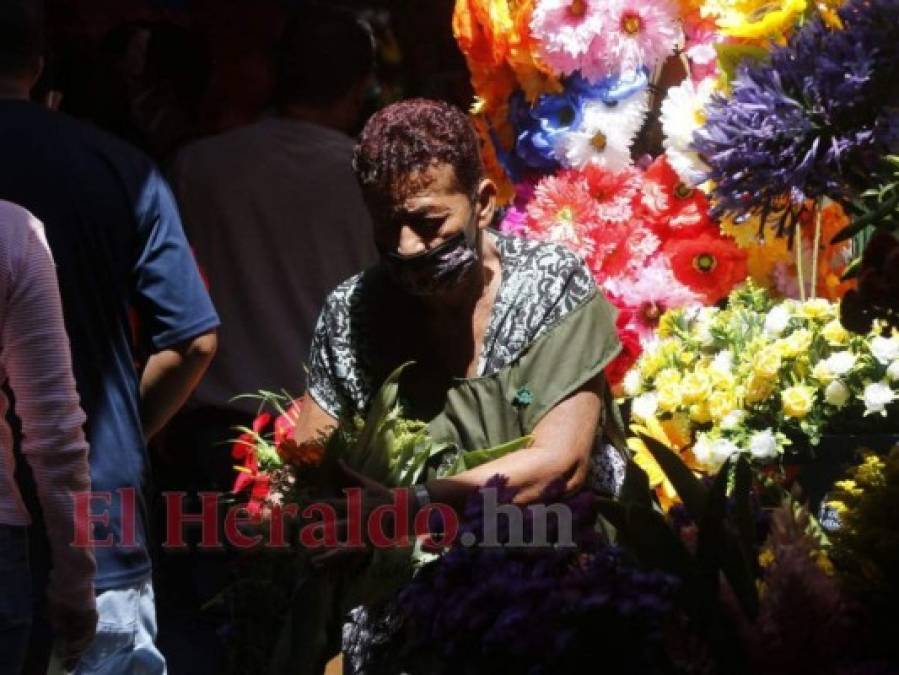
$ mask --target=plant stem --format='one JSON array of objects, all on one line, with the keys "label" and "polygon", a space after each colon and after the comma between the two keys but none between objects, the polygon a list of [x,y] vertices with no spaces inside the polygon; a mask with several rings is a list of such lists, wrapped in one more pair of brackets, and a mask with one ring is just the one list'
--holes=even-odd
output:
[{"label": "plant stem", "polygon": [[795,250],[797,277],[800,299],[803,303],[806,299],[802,249],[803,245],[801,227],[801,220],[797,219],[794,245]]},{"label": "plant stem", "polygon": [[812,299],[817,298],[818,263],[822,232],[822,216],[823,212],[822,197],[815,201],[815,227],[812,257],[811,292],[810,294]]}]

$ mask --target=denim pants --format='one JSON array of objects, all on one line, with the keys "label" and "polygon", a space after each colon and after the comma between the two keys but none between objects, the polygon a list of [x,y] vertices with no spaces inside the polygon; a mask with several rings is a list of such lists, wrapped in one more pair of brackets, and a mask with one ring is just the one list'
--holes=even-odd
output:
[{"label": "denim pants", "polygon": [[18,526],[0,525],[0,675],[19,675],[24,662],[32,620],[32,605],[27,528]]},{"label": "denim pants", "polygon": [[96,637],[88,649],[82,656],[73,672],[77,675],[166,675],[166,661],[155,645],[157,631],[154,595],[150,579],[133,586],[103,591],[97,595],[98,624]]}]

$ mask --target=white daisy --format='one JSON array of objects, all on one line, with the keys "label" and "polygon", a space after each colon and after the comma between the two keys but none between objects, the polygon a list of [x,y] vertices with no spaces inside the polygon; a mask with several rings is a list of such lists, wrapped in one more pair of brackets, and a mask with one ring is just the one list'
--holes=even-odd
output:
[{"label": "white daisy", "polygon": [[572,168],[581,168],[589,164],[594,164],[616,172],[632,164],[630,148],[636,135],[642,126],[648,107],[648,91],[644,90],[612,105],[607,104],[600,100],[595,100],[585,104],[580,125],[568,133],[560,134],[556,154],[565,166]]},{"label": "white daisy", "polygon": [[661,108],[660,120],[664,136],[663,142],[669,162],[684,182],[694,186],[703,182],[703,175],[709,168],[692,148],[693,133],[705,123],[705,107],[710,99],[715,87],[715,80],[709,77],[697,84],[688,78],[678,86],[670,88]]}]

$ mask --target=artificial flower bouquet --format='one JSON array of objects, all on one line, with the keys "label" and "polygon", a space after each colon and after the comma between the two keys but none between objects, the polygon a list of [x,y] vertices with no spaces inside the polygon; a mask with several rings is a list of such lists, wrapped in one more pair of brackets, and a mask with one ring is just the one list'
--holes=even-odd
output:
[{"label": "artificial flower bouquet", "polygon": [[[637,426],[680,452],[691,468],[714,474],[728,458],[742,453],[758,464],[778,463],[792,445],[817,445],[823,433],[870,428],[872,422],[882,421],[894,430],[899,388],[899,333],[882,334],[878,327],[867,335],[850,334],[839,321],[839,306],[824,299],[773,302],[767,292],[750,283],[731,294],[726,310],[712,307],[672,310],[661,318],[658,342],[644,353],[622,384],[632,399],[631,416]],[[633,438],[632,447],[645,457],[640,439]]]}]

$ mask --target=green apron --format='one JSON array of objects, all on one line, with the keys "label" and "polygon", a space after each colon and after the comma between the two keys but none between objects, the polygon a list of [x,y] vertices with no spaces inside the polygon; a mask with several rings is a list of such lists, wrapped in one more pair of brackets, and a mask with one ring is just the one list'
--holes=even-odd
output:
[{"label": "green apron", "polygon": [[[531,433],[546,413],[601,372],[617,355],[621,348],[615,325],[616,309],[598,292],[547,330],[532,343],[510,364],[494,373],[476,378],[460,379],[447,391],[445,408],[427,424],[435,443],[451,443],[460,451],[495,447]],[[608,387],[604,382],[604,418],[602,428],[612,427],[607,435],[614,436],[620,429],[620,421]],[[414,403],[409,403],[407,415],[415,419]]]}]

